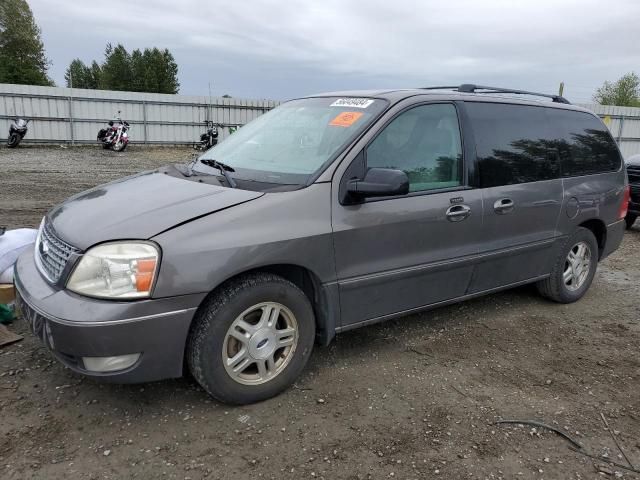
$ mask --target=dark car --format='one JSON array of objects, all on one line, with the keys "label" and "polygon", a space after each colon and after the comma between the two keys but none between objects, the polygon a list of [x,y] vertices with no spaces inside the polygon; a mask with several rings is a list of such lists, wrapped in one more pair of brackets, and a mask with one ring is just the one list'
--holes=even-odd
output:
[{"label": "dark car", "polygon": [[626,224],[627,228],[631,228],[640,214],[640,154],[629,157],[626,161],[626,166],[628,175],[628,179],[630,187],[630,199],[628,211],[626,218]]},{"label": "dark car", "polygon": [[35,250],[21,256],[14,271],[20,306],[33,330],[60,361],[75,371],[97,379],[119,382],[141,382],[181,376],[187,369],[207,392],[226,403],[250,403],[273,396],[291,384],[303,370],[315,343],[328,344],[338,332],[528,283],[536,283],[544,297],[566,304],[582,298],[592,282],[598,263],[618,247],[623,237],[629,192],[621,155],[606,126],[592,113],[554,95],[540,102],[526,92],[467,85],[451,88],[331,93],[290,101],[256,119],[188,165],[173,165],[125,178],[76,195],[50,211],[43,220]]}]

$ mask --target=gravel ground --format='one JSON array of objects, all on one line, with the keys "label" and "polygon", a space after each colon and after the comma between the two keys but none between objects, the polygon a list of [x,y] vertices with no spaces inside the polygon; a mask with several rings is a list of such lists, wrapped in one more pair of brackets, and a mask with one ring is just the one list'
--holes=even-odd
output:
[{"label": "gravel ground", "polygon": [[[544,300],[529,286],[342,334],[328,348],[317,348],[305,373],[295,386],[274,399],[250,406],[233,408],[213,402],[190,378],[131,386],[106,385],[87,380],[61,367],[28,333],[23,322],[17,321],[12,328],[27,338],[0,351],[0,479],[118,479],[122,478],[221,479],[269,478],[278,479],[488,478],[575,479],[608,478],[640,478],[634,473],[576,453],[562,437],[547,430],[520,425],[494,425],[498,419],[538,420],[555,427],[581,442],[589,453],[627,464],[613,437],[633,465],[640,469],[640,309],[638,301],[640,290],[640,226],[625,235],[621,249],[600,265],[593,287],[579,303],[561,306]],[[11,227],[36,226],[45,211],[68,195],[119,176],[191,157],[189,149],[133,147],[120,155],[94,148],[23,148],[0,151],[0,223]],[[604,427],[601,414],[609,421],[611,433]]]}]

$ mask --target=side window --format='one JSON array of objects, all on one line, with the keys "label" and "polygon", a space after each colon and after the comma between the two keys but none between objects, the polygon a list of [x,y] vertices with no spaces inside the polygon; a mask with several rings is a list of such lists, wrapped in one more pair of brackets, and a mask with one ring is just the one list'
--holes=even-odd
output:
[{"label": "side window", "polygon": [[621,158],[612,136],[604,124],[592,115],[583,112],[555,109],[549,109],[549,116],[553,125],[558,127],[564,152],[561,158],[561,165],[562,175],[566,177],[586,175],[619,170],[621,163]]},{"label": "side window", "polygon": [[456,110],[452,104],[432,104],[415,107],[401,114],[382,130],[366,150],[366,167],[390,168],[403,170],[408,176],[410,183],[410,191],[421,191],[458,186],[461,185],[462,159],[462,150],[460,132]]},{"label": "side window", "polygon": [[481,187],[490,187],[539,181],[559,178],[560,173],[557,140],[552,130],[549,126],[545,107],[493,103],[467,102],[465,106],[472,124],[475,139]]}]

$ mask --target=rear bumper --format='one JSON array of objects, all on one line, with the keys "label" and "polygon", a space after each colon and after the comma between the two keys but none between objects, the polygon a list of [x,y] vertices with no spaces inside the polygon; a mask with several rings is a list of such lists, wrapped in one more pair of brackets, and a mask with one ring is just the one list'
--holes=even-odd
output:
[{"label": "rear bumper", "polygon": [[[56,289],[46,282],[36,268],[33,254],[30,250],[20,257],[15,268],[15,283],[19,308],[32,331],[61,362],[74,371],[93,378],[120,383],[136,383],[182,376],[184,352],[191,320],[204,294],[129,302],[104,301],[83,297],[64,290]],[[85,367],[82,357],[110,357],[137,353],[141,355],[134,364],[123,370],[104,373],[89,371]]]},{"label": "rear bumper", "polygon": [[613,252],[618,249],[622,241],[625,231],[625,220],[620,220],[616,222],[607,226],[606,239],[605,245],[600,259],[601,260],[605,258]]}]

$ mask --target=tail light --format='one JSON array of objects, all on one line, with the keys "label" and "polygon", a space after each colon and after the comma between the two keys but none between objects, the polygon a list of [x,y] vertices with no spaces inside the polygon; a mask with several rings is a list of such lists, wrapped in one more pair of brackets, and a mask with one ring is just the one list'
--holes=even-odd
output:
[{"label": "tail light", "polygon": [[624,188],[623,198],[619,210],[618,218],[621,220],[625,218],[627,214],[628,210],[628,207],[630,199],[630,186],[626,185]]}]

